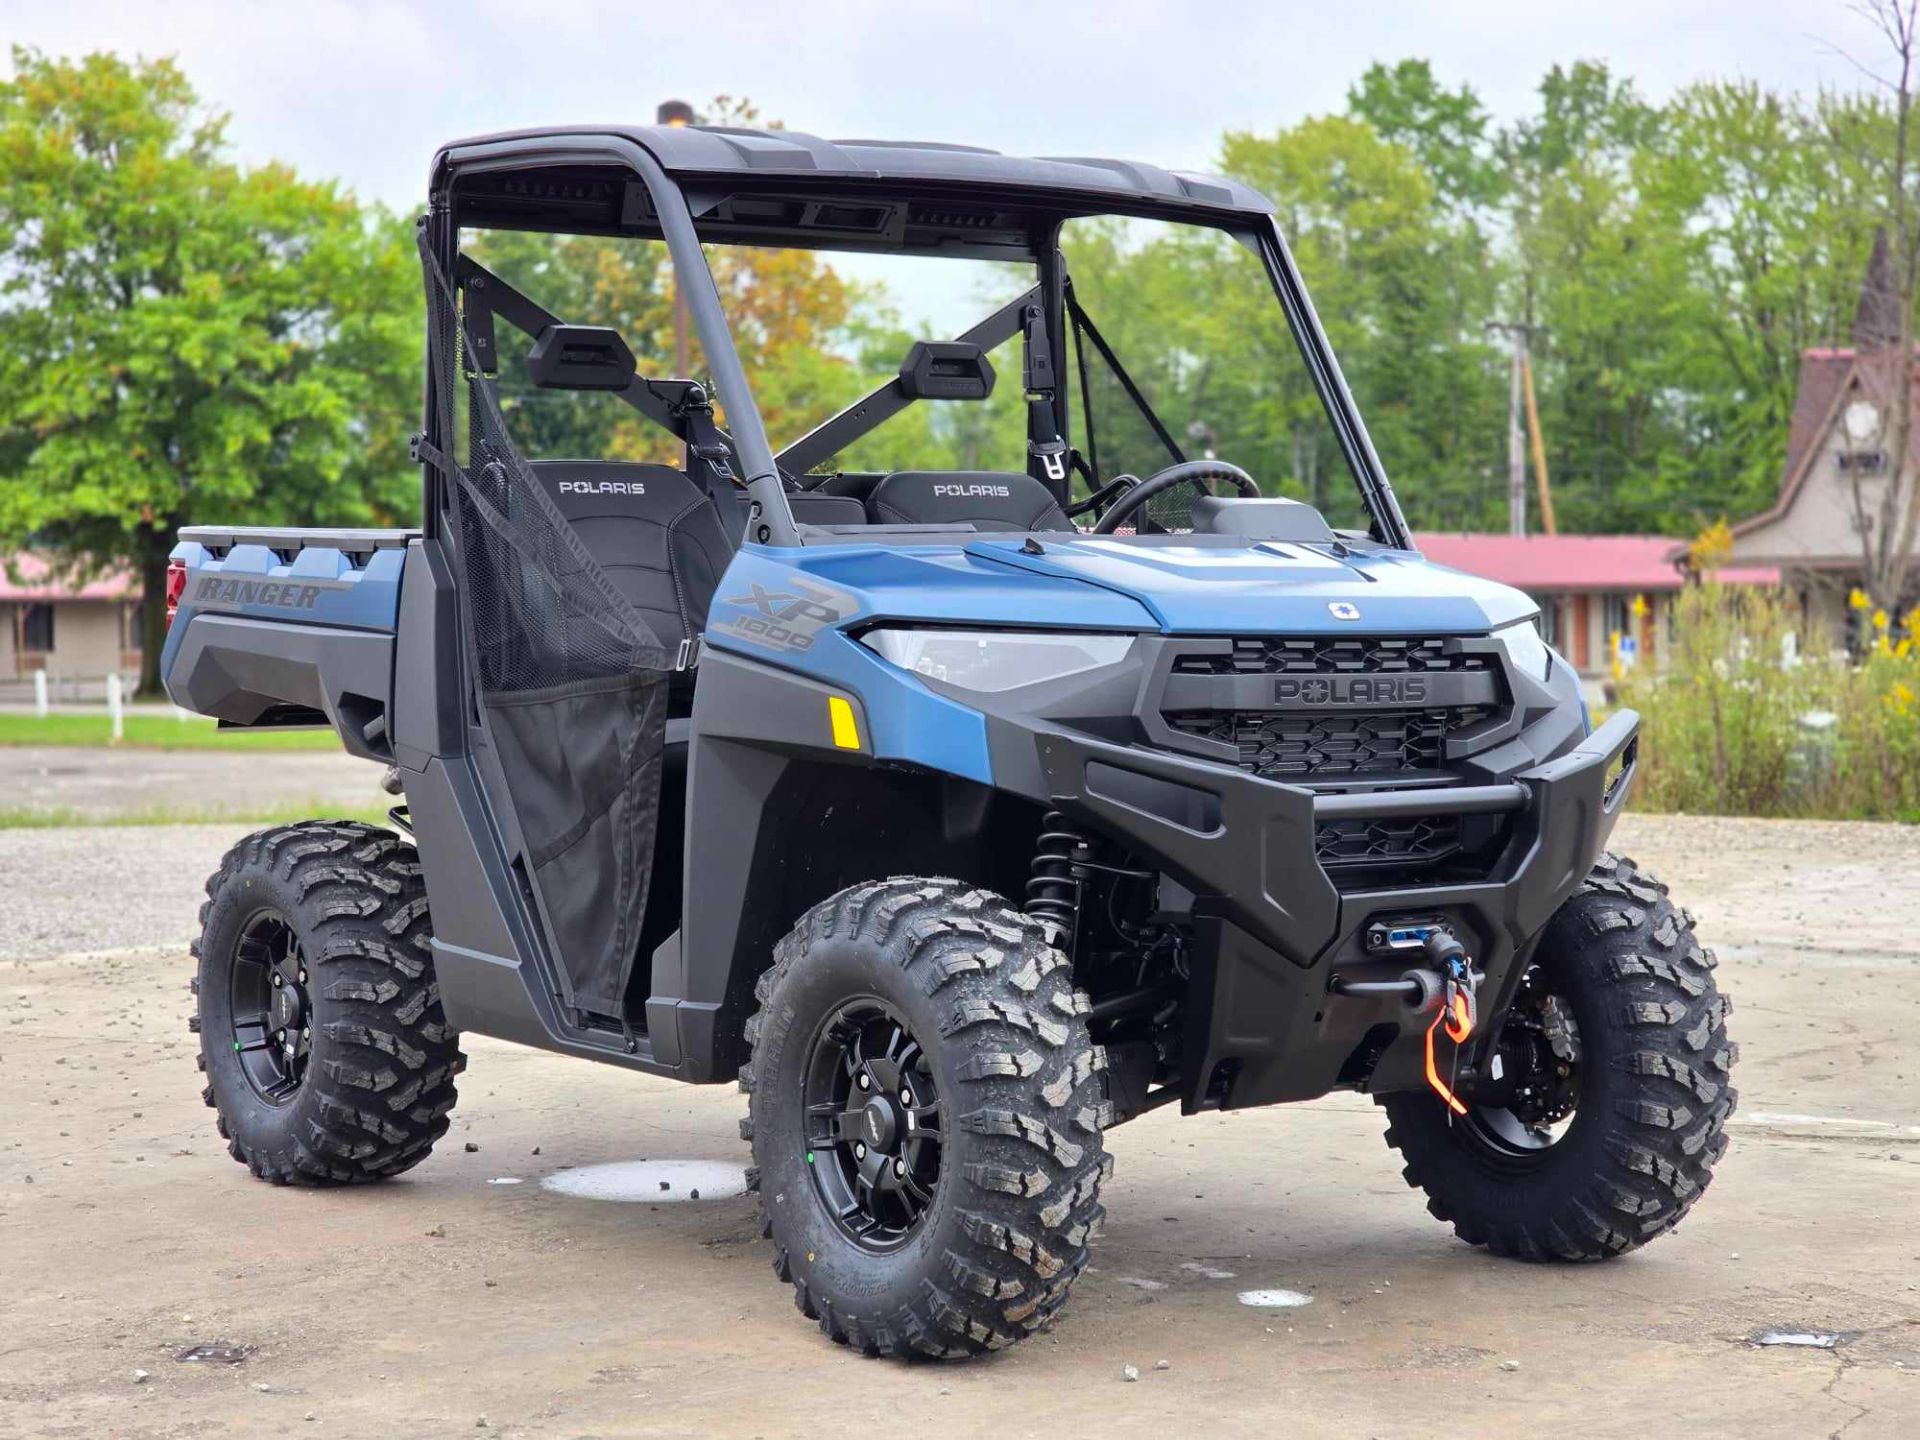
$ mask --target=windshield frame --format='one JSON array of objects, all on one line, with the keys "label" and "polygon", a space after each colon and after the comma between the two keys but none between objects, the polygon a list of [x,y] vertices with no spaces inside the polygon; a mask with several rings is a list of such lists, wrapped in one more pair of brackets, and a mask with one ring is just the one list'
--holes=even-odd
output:
[{"label": "windshield frame", "polygon": [[[603,131],[512,137],[455,145],[436,156],[430,213],[425,221],[429,243],[450,268],[456,260],[461,224],[500,223],[462,218],[458,182],[463,176],[551,167],[614,165],[631,173],[644,189],[647,206],[614,225],[593,227],[525,218],[516,227],[553,233],[609,234],[663,239],[729,423],[729,441],[752,501],[747,543],[794,547],[809,543],[786,500],[782,469],[769,441],[706,256],[688,192],[693,189],[703,210],[712,211],[715,197],[771,187],[772,177],[670,175],[650,151],[628,136]],[[1257,252],[1380,542],[1414,551],[1412,536],[1273,212],[1164,199],[1131,202],[1055,187],[908,181],[793,172],[777,178],[782,191],[864,196],[903,202],[963,198],[1052,216],[1028,243],[1039,273],[1042,319],[1057,377],[1052,387],[1055,435],[1066,436],[1071,379],[1065,372],[1068,343],[1060,233],[1067,220],[1107,214],[1209,227],[1239,238]],[[924,253],[895,242],[828,236],[769,235],[762,241],[706,236],[707,243],[909,254]],[[1047,484],[1065,484],[1034,457],[1029,471]],[[436,515],[435,481],[428,466],[426,516]],[[429,394],[425,428],[431,443],[435,423]]]}]

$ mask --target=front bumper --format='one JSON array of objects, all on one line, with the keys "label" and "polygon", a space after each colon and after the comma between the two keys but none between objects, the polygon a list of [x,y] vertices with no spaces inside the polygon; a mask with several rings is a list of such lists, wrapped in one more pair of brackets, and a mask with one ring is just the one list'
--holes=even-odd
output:
[{"label": "front bumper", "polygon": [[[1606,843],[1636,776],[1639,717],[1623,710],[1566,753],[1496,783],[1335,795],[1264,779],[1228,766],[1101,741],[1080,732],[1047,728],[1031,737],[1052,805],[1128,842],[1196,894],[1197,936],[1183,1045],[1183,1107],[1237,1107],[1318,1096],[1346,1084],[1384,1092],[1418,1085],[1423,1024],[1395,997],[1335,995],[1333,977],[1394,978],[1407,962],[1368,954],[1363,937],[1370,921],[1411,915],[1444,917],[1482,970],[1483,1037],[1495,1032],[1535,940],[1553,912],[1573,893]],[[1316,856],[1316,831],[1322,821],[1441,814],[1510,814],[1507,842],[1485,879],[1390,889],[1338,890]]]}]

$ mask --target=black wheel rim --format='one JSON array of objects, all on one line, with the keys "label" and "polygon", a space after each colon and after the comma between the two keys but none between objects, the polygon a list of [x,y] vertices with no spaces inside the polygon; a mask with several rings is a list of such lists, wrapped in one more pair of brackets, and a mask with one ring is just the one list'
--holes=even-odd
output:
[{"label": "black wheel rim", "polygon": [[230,981],[231,1046],[250,1085],[263,1100],[280,1106],[291,1102],[302,1088],[311,1052],[312,1020],[306,963],[298,938],[283,916],[273,911],[262,911],[248,920],[237,941]]},{"label": "black wheel rim", "polygon": [[863,997],[842,1004],[821,1024],[811,1044],[804,1089],[806,1164],[822,1204],[848,1238],[865,1251],[883,1253],[908,1243],[935,1200],[944,1142],[943,1111],[925,1051],[897,1010],[877,997]]},{"label": "black wheel rim", "polygon": [[1570,1136],[1579,1114],[1583,1045],[1571,1002],[1556,992],[1540,966],[1528,969],[1487,1064],[1491,1068],[1497,1055],[1501,1073],[1492,1084],[1501,1097],[1497,1103],[1473,1103],[1459,1124],[1487,1157],[1508,1168],[1525,1169],[1540,1164]]}]

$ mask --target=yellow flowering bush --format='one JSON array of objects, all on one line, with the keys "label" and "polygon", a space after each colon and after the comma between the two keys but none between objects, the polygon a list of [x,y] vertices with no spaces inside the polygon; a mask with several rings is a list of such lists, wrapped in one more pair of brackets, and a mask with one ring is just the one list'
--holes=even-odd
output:
[{"label": "yellow flowering bush", "polygon": [[1920,821],[1920,607],[1896,620],[1855,590],[1848,605],[1864,624],[1858,654],[1849,655],[1806,627],[1795,604],[1781,592],[1719,585],[1710,576],[1678,597],[1667,667],[1657,674],[1644,669],[1629,673],[1620,697],[1644,716],[1640,801],[1649,808],[1709,813]]}]

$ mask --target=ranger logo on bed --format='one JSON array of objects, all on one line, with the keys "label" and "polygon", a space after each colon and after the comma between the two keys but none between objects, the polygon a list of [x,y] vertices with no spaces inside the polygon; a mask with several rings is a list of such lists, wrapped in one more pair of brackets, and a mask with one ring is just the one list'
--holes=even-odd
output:
[{"label": "ranger logo on bed", "polygon": [[341,582],[330,582],[227,579],[219,576],[202,576],[192,596],[197,604],[256,604],[291,609],[311,609],[323,591],[348,588]]}]

